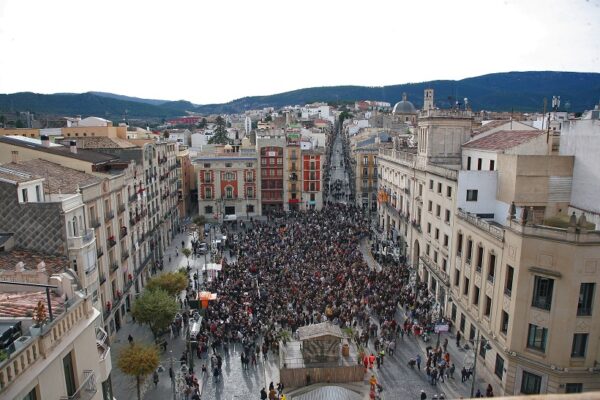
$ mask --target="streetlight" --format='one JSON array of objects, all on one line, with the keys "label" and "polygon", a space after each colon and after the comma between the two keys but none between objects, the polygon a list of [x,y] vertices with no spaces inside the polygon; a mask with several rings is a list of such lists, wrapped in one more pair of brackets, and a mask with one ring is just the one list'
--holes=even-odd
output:
[{"label": "streetlight", "polygon": [[485,350],[491,350],[492,348],[489,343],[489,341],[484,338],[481,338],[478,330],[477,332],[477,336],[474,342],[473,352],[474,358],[472,375],[473,375],[471,384],[471,388],[470,397],[473,398],[474,394],[476,376],[477,358],[477,351],[481,340],[484,345]]}]

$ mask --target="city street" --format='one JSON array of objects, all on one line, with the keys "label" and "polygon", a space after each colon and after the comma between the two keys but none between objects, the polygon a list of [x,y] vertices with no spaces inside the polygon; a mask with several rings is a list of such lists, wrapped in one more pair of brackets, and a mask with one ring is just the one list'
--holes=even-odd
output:
[{"label": "city street", "polygon": [[333,143],[333,147],[331,155],[331,159],[329,165],[330,169],[329,174],[329,195],[327,199],[328,202],[347,202],[349,193],[349,179],[344,158],[342,139],[340,135],[336,135]]}]

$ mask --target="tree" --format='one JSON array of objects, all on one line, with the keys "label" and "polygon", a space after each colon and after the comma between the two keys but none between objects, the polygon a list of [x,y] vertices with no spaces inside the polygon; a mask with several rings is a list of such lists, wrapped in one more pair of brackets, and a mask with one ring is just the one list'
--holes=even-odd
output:
[{"label": "tree", "polygon": [[[157,276],[148,281],[146,288],[148,290],[162,290],[166,292],[171,296],[176,296],[183,290],[187,288],[188,281],[186,275],[178,272],[169,272]],[[185,254],[184,250],[187,250],[183,248],[182,253]]]},{"label": "tree", "polygon": [[164,139],[168,139],[170,135],[169,131],[165,130],[163,133],[163,137]]},{"label": "tree", "polygon": [[137,393],[138,400],[141,400],[141,384],[144,378],[153,372],[159,366],[159,356],[157,348],[154,346],[134,344],[133,345],[124,347],[118,357],[117,363],[120,370],[126,374],[132,376],[136,379]]},{"label": "tree", "polygon": [[20,119],[16,121],[15,126],[17,128],[24,128],[25,126],[23,122]]},{"label": "tree", "polygon": [[207,124],[207,120],[204,116],[199,123],[198,127],[201,128],[206,128]]},{"label": "tree", "polygon": [[344,111],[340,113],[339,118],[340,126],[342,125],[345,119],[348,119],[353,117],[353,115],[347,111],[345,109]]},{"label": "tree", "polygon": [[166,291],[161,289],[145,290],[141,296],[135,301],[132,312],[133,317],[140,323],[148,324],[155,338],[157,338],[161,332],[168,328],[176,314],[178,306],[173,296]]},{"label": "tree", "polygon": [[192,253],[191,249],[187,248],[183,248],[182,250],[182,254],[186,257],[187,261],[187,264],[189,268],[189,257]]},{"label": "tree", "polygon": [[210,144],[228,144],[230,141],[227,135],[226,123],[223,117],[218,116],[215,122],[217,126],[216,127],[213,135],[208,142]]}]

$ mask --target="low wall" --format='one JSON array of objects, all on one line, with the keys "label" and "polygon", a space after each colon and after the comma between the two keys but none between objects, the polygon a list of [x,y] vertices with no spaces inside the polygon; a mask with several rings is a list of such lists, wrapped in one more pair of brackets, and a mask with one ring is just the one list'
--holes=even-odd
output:
[{"label": "low wall", "polygon": [[363,381],[364,377],[364,367],[361,365],[354,365],[350,366],[321,367],[309,368],[280,368],[280,382],[286,387],[299,387],[307,385],[307,376],[310,376],[310,384],[319,383],[343,383]]}]

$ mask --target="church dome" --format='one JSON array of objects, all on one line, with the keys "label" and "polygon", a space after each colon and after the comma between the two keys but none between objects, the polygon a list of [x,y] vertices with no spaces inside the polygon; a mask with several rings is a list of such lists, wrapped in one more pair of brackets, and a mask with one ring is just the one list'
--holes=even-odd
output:
[{"label": "church dome", "polygon": [[416,108],[415,107],[411,102],[407,100],[407,96],[406,93],[403,93],[402,101],[396,103],[393,108],[392,113],[395,114],[416,114],[417,112]]}]

